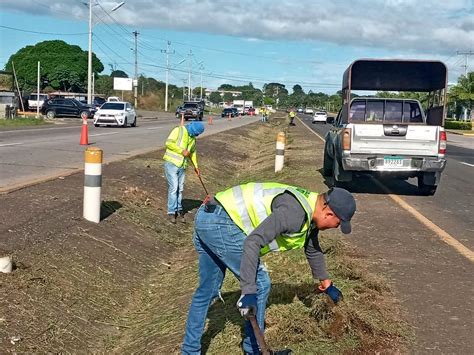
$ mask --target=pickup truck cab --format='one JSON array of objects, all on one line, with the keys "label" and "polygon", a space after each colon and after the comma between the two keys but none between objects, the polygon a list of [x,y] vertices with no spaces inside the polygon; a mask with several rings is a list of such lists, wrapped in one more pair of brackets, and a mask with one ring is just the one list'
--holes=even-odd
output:
[{"label": "pickup truck cab", "polygon": [[[343,84],[343,105],[335,120],[333,127],[327,134],[324,155],[323,173],[328,176],[332,176],[335,186],[357,178],[358,174],[374,174],[381,178],[400,178],[405,179],[417,177],[420,194],[433,196],[439,183],[441,174],[446,165],[446,135],[443,126],[446,109],[446,68],[443,63],[435,61],[371,60],[359,60],[352,63],[344,75]],[[380,97],[352,97],[351,90],[359,90],[428,92],[428,108],[426,113],[418,100]]]}]

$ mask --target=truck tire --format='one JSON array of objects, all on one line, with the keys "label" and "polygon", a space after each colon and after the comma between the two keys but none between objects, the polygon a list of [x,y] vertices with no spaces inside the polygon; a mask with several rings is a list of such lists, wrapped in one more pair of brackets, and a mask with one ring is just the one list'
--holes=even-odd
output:
[{"label": "truck tire", "polygon": [[425,196],[432,196],[435,194],[437,187],[437,185],[428,185],[423,182],[423,176],[418,176],[418,188],[420,195]]},{"label": "truck tire", "polygon": [[324,150],[323,167],[323,175],[328,177],[332,176],[333,171],[333,167],[334,163],[332,158],[329,155],[327,150],[327,146],[326,145]]}]

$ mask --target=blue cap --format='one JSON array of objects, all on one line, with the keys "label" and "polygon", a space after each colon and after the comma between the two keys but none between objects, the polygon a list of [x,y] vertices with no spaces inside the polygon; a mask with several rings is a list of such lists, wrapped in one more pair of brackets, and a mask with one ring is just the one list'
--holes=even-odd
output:
[{"label": "blue cap", "polygon": [[187,125],[186,126],[187,129],[189,134],[194,137],[196,137],[203,133],[204,131],[204,126],[201,122],[195,121]]},{"label": "blue cap", "polygon": [[354,214],[356,210],[356,203],[354,198],[351,193],[346,190],[341,188],[333,187],[325,193],[325,197],[326,203],[336,215],[340,220],[340,224],[341,232],[345,234],[351,233],[351,225],[350,221]]}]

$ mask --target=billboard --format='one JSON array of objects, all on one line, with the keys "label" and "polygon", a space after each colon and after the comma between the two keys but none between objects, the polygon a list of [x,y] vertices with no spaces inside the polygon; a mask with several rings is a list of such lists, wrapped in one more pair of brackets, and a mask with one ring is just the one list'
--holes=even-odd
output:
[{"label": "billboard", "polygon": [[113,88],[114,90],[131,91],[132,91],[133,78],[124,78],[114,77]]}]

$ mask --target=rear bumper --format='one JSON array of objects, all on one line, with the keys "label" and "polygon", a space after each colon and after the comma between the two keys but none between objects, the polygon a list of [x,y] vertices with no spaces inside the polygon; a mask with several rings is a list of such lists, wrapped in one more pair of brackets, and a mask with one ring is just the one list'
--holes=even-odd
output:
[{"label": "rear bumper", "polygon": [[381,172],[391,172],[395,173],[400,172],[400,173],[409,172],[442,172],[446,165],[446,158],[416,156],[410,157],[400,157],[401,163],[397,166],[391,166],[387,165],[383,156],[349,156],[342,158],[342,165],[344,170],[349,171]]}]

